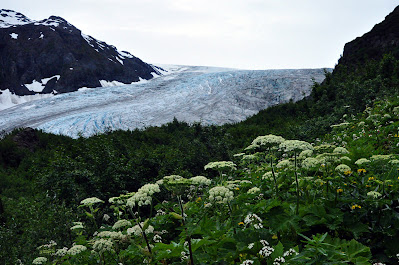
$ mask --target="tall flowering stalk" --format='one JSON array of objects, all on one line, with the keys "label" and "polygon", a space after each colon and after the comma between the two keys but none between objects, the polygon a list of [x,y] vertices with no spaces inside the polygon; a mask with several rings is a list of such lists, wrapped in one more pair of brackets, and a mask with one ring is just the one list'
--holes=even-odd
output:
[{"label": "tall flowering stalk", "polygon": [[93,205],[100,203],[104,203],[105,202],[95,197],[90,197],[92,198],[87,198],[81,201],[80,203],[82,207],[88,207],[90,211],[90,213],[86,211],[86,215],[93,221],[95,229],[97,230],[98,228],[95,218],[95,214],[98,210],[100,208],[93,208]]},{"label": "tall flowering stalk", "polygon": [[235,163],[231,161],[218,161],[216,162],[211,162],[204,166],[205,171],[206,170],[209,169],[213,169],[218,171],[219,173],[219,182],[222,183],[223,181],[223,176],[222,172],[225,171],[233,171],[237,169]]},{"label": "tall flowering stalk", "polygon": [[287,152],[293,152],[294,156],[294,167],[296,186],[296,194],[297,198],[296,203],[296,213],[298,216],[299,212],[299,185],[297,169],[297,153],[298,155],[301,151],[308,150],[313,150],[313,149],[312,145],[304,141],[294,140],[287,140],[283,142],[282,142],[279,147]]},{"label": "tall flowering stalk", "polygon": [[271,135],[259,136],[253,140],[251,146],[258,146],[258,147],[266,149],[267,152],[270,157],[270,165],[275,187],[276,196],[278,193],[278,188],[275,171],[274,170],[273,160],[273,156],[272,152],[274,148],[278,146],[286,140],[282,137],[273,135],[269,134]]}]

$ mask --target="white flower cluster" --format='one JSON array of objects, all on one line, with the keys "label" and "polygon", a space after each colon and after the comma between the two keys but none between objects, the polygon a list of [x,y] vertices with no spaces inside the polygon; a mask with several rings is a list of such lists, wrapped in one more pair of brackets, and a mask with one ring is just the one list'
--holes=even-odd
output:
[{"label": "white flower cluster", "polygon": [[346,148],[342,147],[336,147],[333,151],[334,154],[349,154],[349,152]]},{"label": "white flower cluster", "polygon": [[197,176],[193,177],[189,179],[192,183],[192,184],[201,185],[209,185],[211,184],[211,180],[203,176]]},{"label": "white flower cluster", "polygon": [[246,192],[249,194],[256,194],[260,192],[261,191],[260,188],[256,187],[254,187],[250,189]]},{"label": "white flower cluster", "polygon": [[249,245],[248,243],[248,249],[252,249],[254,247],[254,243],[250,243]]},{"label": "white flower cluster", "polygon": [[364,164],[370,163],[370,160],[369,160],[365,158],[362,158],[358,159],[355,163],[356,165],[361,166]]},{"label": "white flower cluster", "polygon": [[124,204],[124,200],[123,202],[122,198],[118,197],[112,197],[108,199],[109,203],[113,204],[120,205]]},{"label": "white flower cluster", "polygon": [[211,162],[206,165],[205,166],[204,168],[205,170],[210,169],[221,170],[225,169],[236,170],[236,164],[234,162],[230,161],[218,161],[216,162]]},{"label": "white flower cluster", "polygon": [[92,205],[98,203],[104,203],[104,201],[99,199],[96,197],[90,197],[92,198],[87,198],[81,201],[80,204],[82,204],[87,206]]},{"label": "white flower cluster", "polygon": [[153,240],[154,242],[158,243],[162,243],[162,237],[161,236],[157,234],[158,235],[154,235]]},{"label": "white flower cluster", "polygon": [[283,160],[278,163],[277,163],[276,167],[280,169],[285,168],[285,169],[289,169],[293,167],[294,166],[292,162],[290,160],[286,159],[284,160]]},{"label": "white flower cluster", "polygon": [[116,230],[120,228],[122,228],[126,226],[130,226],[132,225],[130,221],[124,219],[120,219],[122,220],[119,220],[114,224],[112,228],[115,230]]},{"label": "white flower cluster", "polygon": [[75,256],[73,255],[77,255],[79,254],[87,249],[87,247],[82,245],[75,245],[71,247],[67,252],[67,254],[71,255]]},{"label": "white flower cluster", "polygon": [[234,193],[227,188],[223,186],[218,186],[211,188],[209,191],[209,200],[212,201],[219,203],[227,203],[233,200],[234,194]]},{"label": "white flower cluster", "polygon": [[[129,235],[134,234],[136,236],[141,236],[142,234],[142,230],[138,224],[132,227],[127,229],[127,234]],[[154,227],[150,225],[145,229],[145,233],[148,234],[153,233],[154,231]],[[144,222],[142,222],[140,224],[142,228],[144,226]]]},{"label": "white flower cluster", "polygon": [[382,196],[382,194],[376,191],[371,191],[367,193],[367,196],[371,197],[375,199],[376,199]]},{"label": "white flower cluster", "polygon": [[100,231],[96,236],[100,238],[110,238],[114,240],[122,240],[125,236],[122,232],[108,231]]},{"label": "white flower cluster", "polygon": [[244,222],[247,225],[253,223],[253,225],[255,229],[259,229],[263,228],[262,221],[262,219],[258,216],[255,214],[250,213],[245,217]]},{"label": "white flower cluster", "polygon": [[389,160],[391,157],[391,155],[375,155],[371,156],[370,160],[375,161],[380,161]]},{"label": "white flower cluster", "polygon": [[127,200],[127,204],[125,204],[129,207],[133,207],[137,204],[138,206],[149,205],[151,204],[152,200],[152,195],[157,192],[161,192],[158,184],[146,184],[140,188],[132,197]]},{"label": "white flower cluster", "polygon": [[338,173],[343,173],[351,171],[351,168],[348,166],[344,164],[342,164],[338,165],[335,169],[335,171],[340,172]]},{"label": "white flower cluster", "polygon": [[316,168],[320,166],[321,162],[319,159],[312,157],[308,157],[302,161],[301,166],[306,169],[312,169]]},{"label": "white flower cluster", "polygon": [[163,177],[163,179],[157,181],[156,184],[160,185],[167,184],[169,182],[171,182],[183,179],[183,177],[179,175],[171,175]]},{"label": "white flower cluster", "polygon": [[298,159],[304,159],[311,156],[313,154],[313,150],[305,150],[303,151],[299,154]]},{"label": "white flower cluster", "polygon": [[261,146],[271,147],[272,146],[278,145],[285,141],[285,140],[283,137],[269,134],[271,135],[259,136],[253,140],[252,145]]},{"label": "white flower cluster", "polygon": [[62,257],[66,255],[68,250],[68,249],[69,248],[65,247],[61,249],[57,249],[57,250],[54,254],[54,256]]},{"label": "white flower cluster", "polygon": [[389,163],[389,164],[394,165],[398,165],[399,164],[399,160],[397,159],[392,159],[394,160],[390,160]]},{"label": "white flower cluster", "polygon": [[351,159],[348,157],[346,156],[342,156],[344,157],[341,157],[339,161],[342,163],[346,163],[344,162],[349,163],[351,162]]},{"label": "white flower cluster", "polygon": [[104,253],[105,252],[113,252],[113,243],[111,240],[107,239],[106,239],[101,238],[101,239],[96,240],[93,245],[93,251],[94,251],[100,254],[100,255]]},{"label": "white flower cluster", "polygon": [[273,265],[280,265],[281,263],[285,263],[285,258],[281,257],[278,257],[274,260]]},{"label": "white flower cluster", "polygon": [[313,146],[309,143],[304,141],[296,140],[286,140],[279,145],[279,148],[287,152],[295,151],[296,152],[307,150],[313,150]]},{"label": "white flower cluster", "polygon": [[292,255],[296,255],[300,254],[295,250],[296,249],[290,248],[288,251],[284,252],[283,256],[286,257]]},{"label": "white flower cluster", "polygon": [[57,244],[54,240],[52,240],[47,244],[42,245],[37,248],[39,250],[44,248],[49,249],[54,247],[58,245]]},{"label": "white flower cluster", "polygon": [[264,257],[268,257],[274,252],[274,248],[269,246],[264,246],[259,252],[260,255]]},{"label": "white flower cluster", "polygon": [[[266,172],[262,177],[263,180],[271,180],[273,179],[273,175],[272,171],[268,171],[270,172]],[[275,175],[276,179],[278,177],[278,173],[276,172],[275,171]]]},{"label": "white flower cluster", "polygon": [[47,258],[45,257],[38,257],[34,259],[32,263],[33,264],[45,264],[47,262]]},{"label": "white flower cluster", "polygon": [[252,260],[247,260],[243,261],[244,262],[240,264],[242,265],[251,265],[255,262]]},{"label": "white flower cluster", "polygon": [[181,261],[184,261],[188,259],[189,258],[187,254],[189,254],[184,251],[182,251],[181,254]]},{"label": "white flower cluster", "polygon": [[240,157],[246,154],[244,153],[236,153],[238,154],[234,154],[233,157]]}]

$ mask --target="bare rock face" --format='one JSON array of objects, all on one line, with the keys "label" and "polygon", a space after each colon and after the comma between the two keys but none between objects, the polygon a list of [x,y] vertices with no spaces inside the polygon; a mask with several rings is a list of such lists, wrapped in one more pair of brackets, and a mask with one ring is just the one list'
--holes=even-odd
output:
[{"label": "bare rock face", "polygon": [[343,55],[338,65],[352,68],[362,64],[369,60],[380,60],[384,54],[391,53],[395,58],[399,59],[399,5],[387,16],[384,21],[374,26],[372,30],[360,37],[359,37],[345,45]]},{"label": "bare rock face", "polygon": [[27,95],[53,93],[62,93],[75,91],[82,87],[101,87],[101,81],[116,81],[128,84],[144,79],[151,79],[156,70],[136,57],[127,52],[120,52],[114,47],[84,34],[78,29],[60,17],[52,16],[47,19],[36,21],[31,20],[22,14],[11,10],[0,9],[0,92],[7,89],[18,96]]}]

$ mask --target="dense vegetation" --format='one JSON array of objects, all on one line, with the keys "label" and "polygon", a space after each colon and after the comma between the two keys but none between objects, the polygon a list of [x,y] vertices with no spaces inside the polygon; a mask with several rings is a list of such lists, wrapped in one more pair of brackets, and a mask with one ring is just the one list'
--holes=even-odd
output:
[{"label": "dense vegetation", "polygon": [[[36,131],[37,141],[29,152],[14,139],[22,130],[5,135],[0,142],[0,212],[1,216],[0,239],[0,260],[5,264],[16,264],[18,259],[28,264],[37,256],[46,254],[40,246],[54,240],[60,248],[64,246],[70,248],[75,241],[90,249],[93,232],[97,230],[105,213],[111,216],[104,229],[111,230],[113,223],[120,219],[132,220],[139,217],[109,202],[109,198],[136,191],[145,184],[152,183],[169,175],[179,175],[187,179],[204,173],[212,182],[211,186],[205,186],[191,194],[191,200],[171,187],[164,187],[161,192],[154,195],[159,201],[168,200],[167,210],[182,215],[178,207],[184,199],[187,219],[180,229],[179,217],[167,214],[157,218],[151,209],[166,210],[153,200],[151,205],[140,209],[141,220],[151,217],[145,225],[151,225],[156,231],[169,230],[169,234],[156,244],[152,255],[142,256],[146,246],[136,247],[142,237],[128,237],[126,245],[101,256],[92,256],[88,250],[81,253],[82,264],[95,263],[98,258],[107,264],[117,264],[118,259],[127,264],[141,263],[145,259],[152,262],[158,261],[165,264],[179,263],[186,239],[193,237],[193,258],[196,264],[210,260],[217,260],[220,264],[239,263],[246,258],[261,262],[267,262],[256,254],[263,247],[259,240],[267,240],[276,251],[272,256],[293,247],[299,253],[298,258],[311,258],[323,264],[341,259],[340,251],[352,256],[350,262],[380,261],[390,263],[399,251],[393,242],[395,237],[397,190],[394,181],[396,171],[370,160],[370,167],[359,173],[354,162],[361,158],[369,159],[372,155],[397,153],[396,138],[398,123],[395,107],[399,104],[394,96],[398,95],[399,63],[393,56],[387,55],[379,61],[371,61],[355,70],[337,66],[333,74],[326,73],[324,84],[315,84],[311,96],[297,103],[288,103],[265,110],[241,123],[222,126],[205,126],[175,121],[164,126],[126,132],[118,131],[86,138],[73,139]],[[248,146],[258,135],[278,134],[287,139],[296,139],[314,142],[313,149],[322,142],[331,145],[330,150],[322,150],[330,154],[337,147],[344,147],[350,152],[345,162],[338,154],[324,171],[317,168],[305,170],[300,163],[297,170],[282,170],[278,180],[262,179],[269,170],[270,157],[260,152],[251,160],[242,160],[233,156]],[[238,168],[226,175],[238,181],[233,188],[234,196],[229,202],[230,208],[214,203],[220,211],[211,208],[204,214],[204,206],[209,202],[209,190],[216,185],[228,185],[227,179],[214,172],[204,172],[204,167],[209,161],[235,160]],[[240,224],[250,212],[258,215],[264,228],[260,230],[246,224],[244,229]],[[96,197],[105,201],[104,205],[96,204],[76,209],[82,199]],[[347,176],[334,170],[339,161],[353,169]],[[360,116],[356,116],[377,100],[390,97],[390,103],[383,102]],[[294,153],[281,150],[272,156],[276,163],[284,156],[289,158]],[[345,129],[332,132],[330,125],[339,123],[345,114]],[[83,230],[71,230],[74,221],[86,222]],[[360,128],[355,121],[375,114],[379,115],[364,121],[366,125]],[[70,255],[60,259],[73,264],[79,259]],[[374,190],[381,195],[371,201],[367,193]],[[315,186],[318,175],[320,179],[329,189]],[[301,186],[293,185],[295,172],[300,173],[298,182]],[[246,191],[255,187],[260,188],[259,193],[250,194]],[[112,216],[115,209],[121,210],[123,216]],[[256,243],[252,251],[245,248],[249,243]],[[177,183],[186,189],[193,183]],[[372,178],[372,185],[365,187],[368,178]],[[256,199],[260,192],[264,200]],[[366,136],[359,134],[363,129]],[[315,151],[313,156],[322,154]],[[172,253],[166,254],[168,248]]]}]

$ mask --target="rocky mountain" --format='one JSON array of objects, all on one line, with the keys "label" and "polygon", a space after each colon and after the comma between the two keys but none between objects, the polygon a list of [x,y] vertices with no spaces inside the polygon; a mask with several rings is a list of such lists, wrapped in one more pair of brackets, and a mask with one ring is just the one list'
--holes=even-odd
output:
[{"label": "rocky mountain", "polygon": [[156,69],[127,52],[123,51],[118,51],[116,47],[107,44],[83,33],[64,19],[60,17],[52,16],[47,19],[36,21],[30,19],[20,13],[10,10],[0,9],[0,92],[18,95],[56,94],[75,91],[83,87],[97,87],[106,86],[113,83],[122,84],[128,84],[144,79],[149,80],[157,73]]},{"label": "rocky mountain", "polygon": [[364,63],[368,60],[380,60],[384,54],[390,53],[399,60],[399,5],[380,23],[374,26],[371,31],[368,32],[345,45],[343,55],[339,61],[339,66],[345,66],[351,68],[356,67]]},{"label": "rocky mountain", "polygon": [[321,82],[324,78],[324,69],[268,70],[260,70],[254,71],[192,66],[162,66],[166,71],[162,76],[128,85],[105,88],[81,89],[77,92],[60,94],[52,97],[22,104],[0,111],[0,130],[9,131],[17,127],[28,127],[39,128],[52,133],[68,135],[74,137],[79,135],[88,136],[110,130],[144,128],[150,126],[158,126],[172,121],[174,117],[181,121],[185,121],[190,123],[197,122],[204,124],[219,124],[239,122],[267,107],[290,101],[297,101],[309,95],[314,81]]}]

